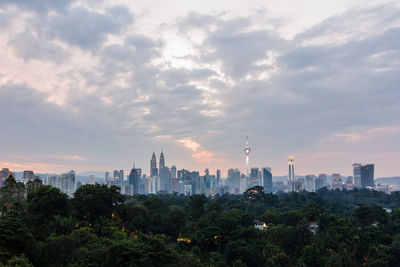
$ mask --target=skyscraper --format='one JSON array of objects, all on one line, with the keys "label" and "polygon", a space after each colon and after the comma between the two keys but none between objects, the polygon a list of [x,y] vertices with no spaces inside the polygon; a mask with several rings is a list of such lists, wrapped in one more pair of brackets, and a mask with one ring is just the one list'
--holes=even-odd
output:
[{"label": "skyscraper", "polygon": [[267,193],[271,193],[273,192],[273,188],[272,177],[271,168],[267,167],[263,167],[265,168],[262,168],[262,183],[264,188],[264,192]]},{"label": "skyscraper", "polygon": [[111,172],[107,171],[105,173],[105,184],[107,184],[107,186],[110,182],[110,173]]},{"label": "skyscraper", "polygon": [[160,173],[160,191],[162,191],[166,193],[170,193],[171,181],[171,177],[169,169],[166,167],[164,167],[159,169]]},{"label": "skyscraper", "polygon": [[315,175],[306,175],[305,180],[305,190],[311,192],[315,192],[315,182],[316,178]]},{"label": "skyscraper", "polygon": [[114,180],[115,184],[120,185],[120,172],[118,170],[114,170],[113,175]]},{"label": "skyscraper", "polygon": [[361,188],[361,163],[354,163],[353,166],[353,171],[354,183],[354,187],[359,188]]},{"label": "skyscraper", "polygon": [[171,179],[176,179],[177,177],[177,170],[175,165],[174,164],[171,168]]},{"label": "skyscraper", "polygon": [[218,191],[219,189],[219,188],[221,185],[221,171],[218,169],[216,172],[216,185]]},{"label": "skyscraper", "polygon": [[153,177],[158,175],[158,172],[156,158],[154,150],[152,156],[150,163],[150,177]]},{"label": "skyscraper", "polygon": [[248,186],[249,188],[259,185],[259,168],[255,167],[254,167],[252,168],[251,169],[250,178],[248,184]]},{"label": "skyscraper", "polygon": [[165,161],[163,151],[161,151],[159,164],[159,168],[160,170],[165,167]]},{"label": "skyscraper", "polygon": [[120,183],[121,184],[125,183],[124,182],[124,172],[125,171],[121,170],[119,171]]},{"label": "skyscraper", "polygon": [[246,156],[246,177],[249,177],[249,154],[251,150],[248,143],[248,138],[246,135],[246,143],[244,151]]},{"label": "skyscraper", "polygon": [[70,172],[61,174],[57,177],[58,179],[58,186],[57,186],[61,191],[65,193],[69,196],[71,197],[75,191],[75,173],[72,169]]},{"label": "skyscraper", "polygon": [[295,177],[294,168],[294,160],[293,156],[289,156],[288,161],[288,175],[289,191],[295,191],[294,188]]},{"label": "skyscraper", "polygon": [[134,164],[129,175],[129,179],[128,180],[129,184],[133,186],[133,194],[137,194],[141,193],[140,190],[140,176],[138,171],[135,167]]},{"label": "skyscraper", "polygon": [[369,187],[367,186],[374,187],[374,164],[368,164],[366,165],[361,165],[361,187],[364,188]]},{"label": "skyscraper", "polygon": [[228,178],[231,182],[232,192],[232,194],[240,194],[240,171],[237,169],[229,169],[228,172]]}]

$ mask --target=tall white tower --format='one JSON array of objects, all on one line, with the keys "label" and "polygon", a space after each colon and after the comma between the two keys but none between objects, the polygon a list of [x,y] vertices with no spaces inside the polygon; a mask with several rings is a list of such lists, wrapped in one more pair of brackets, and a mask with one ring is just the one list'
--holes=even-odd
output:
[{"label": "tall white tower", "polygon": [[294,187],[295,178],[294,167],[294,160],[293,156],[289,156],[288,161],[288,177],[289,187],[289,191],[294,191],[295,188]]},{"label": "tall white tower", "polygon": [[249,177],[249,154],[251,150],[248,143],[248,136],[246,136],[246,143],[244,151],[246,156],[246,176]]}]

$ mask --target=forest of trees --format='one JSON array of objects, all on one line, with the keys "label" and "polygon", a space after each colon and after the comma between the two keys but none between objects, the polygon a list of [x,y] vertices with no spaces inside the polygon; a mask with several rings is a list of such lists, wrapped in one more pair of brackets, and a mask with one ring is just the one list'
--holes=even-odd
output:
[{"label": "forest of trees", "polygon": [[[330,191],[323,189],[315,193],[303,192],[264,194],[261,186],[252,188],[241,195],[218,195],[212,198],[201,195],[190,196],[176,195],[145,195],[125,196],[120,194],[119,188],[96,184],[81,186],[71,198],[55,188],[41,184],[40,180],[28,182],[26,186],[12,178],[7,178],[5,186],[0,189],[0,266],[219,266],[400,266],[400,194],[396,192],[390,195],[379,192],[366,190],[340,191]],[[309,230],[310,221],[319,225],[315,234]],[[261,229],[255,228],[254,224],[256,220],[267,224]],[[382,208],[394,209],[391,213]]]}]

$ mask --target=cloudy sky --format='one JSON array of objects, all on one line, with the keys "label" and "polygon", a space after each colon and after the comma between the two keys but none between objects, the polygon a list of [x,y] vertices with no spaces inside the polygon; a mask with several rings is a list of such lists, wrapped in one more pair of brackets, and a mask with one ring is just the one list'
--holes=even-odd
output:
[{"label": "cloudy sky", "polygon": [[130,168],[133,162],[147,173],[152,152],[164,150],[167,166],[203,171],[207,166],[213,172],[220,167],[225,177],[227,168],[237,167],[245,171],[244,146],[248,134],[251,149],[250,166],[271,167],[274,175],[286,175],[288,155],[295,155],[297,175],[339,172],[350,176],[352,162],[375,163],[375,177],[400,175],[398,164],[400,155],[400,1],[322,0],[217,1],[159,0],[121,1],[39,0],[0,0],[0,160],[1,166],[17,171],[32,169],[37,172],[99,171]]}]

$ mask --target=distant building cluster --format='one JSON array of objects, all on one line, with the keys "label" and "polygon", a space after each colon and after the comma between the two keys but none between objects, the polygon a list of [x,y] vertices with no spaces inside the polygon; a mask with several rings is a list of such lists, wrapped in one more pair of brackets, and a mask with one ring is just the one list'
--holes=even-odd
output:
[{"label": "distant building cluster", "polygon": [[[274,179],[270,167],[255,167],[249,168],[249,155],[251,150],[247,139],[244,151],[245,152],[246,168],[245,174],[236,168],[229,169],[225,178],[221,178],[221,171],[217,169],[215,174],[211,174],[207,168],[201,173],[184,169],[178,170],[175,165],[167,166],[163,151],[161,151],[158,164],[155,151],[153,152],[150,161],[149,175],[142,173],[142,169],[133,166],[128,175],[124,176],[124,170],[115,170],[111,173],[106,170],[104,178],[95,180],[95,175],[89,175],[86,184],[104,183],[109,186],[117,186],[121,188],[121,193],[126,195],[143,194],[168,194],[175,193],[187,195],[203,194],[211,196],[227,193],[234,194],[241,194],[249,188],[256,186],[262,186],[265,193],[300,191],[314,192],[322,188],[326,188],[330,190],[352,190],[356,188],[366,188],[384,192],[388,194],[394,190],[389,186],[384,186],[374,183],[374,164],[353,163],[353,176],[343,176],[338,173],[334,173],[330,175],[325,174],[300,176],[295,176],[295,160],[293,156],[288,157],[288,174],[286,180]],[[70,196],[82,185],[81,181],[76,179],[75,171],[61,174],[48,174],[42,180],[44,184],[53,186]],[[25,183],[42,177],[34,175],[33,171],[25,170],[20,180]],[[5,181],[10,175],[15,177],[14,173],[4,167],[0,172],[0,187],[4,186]]]}]

